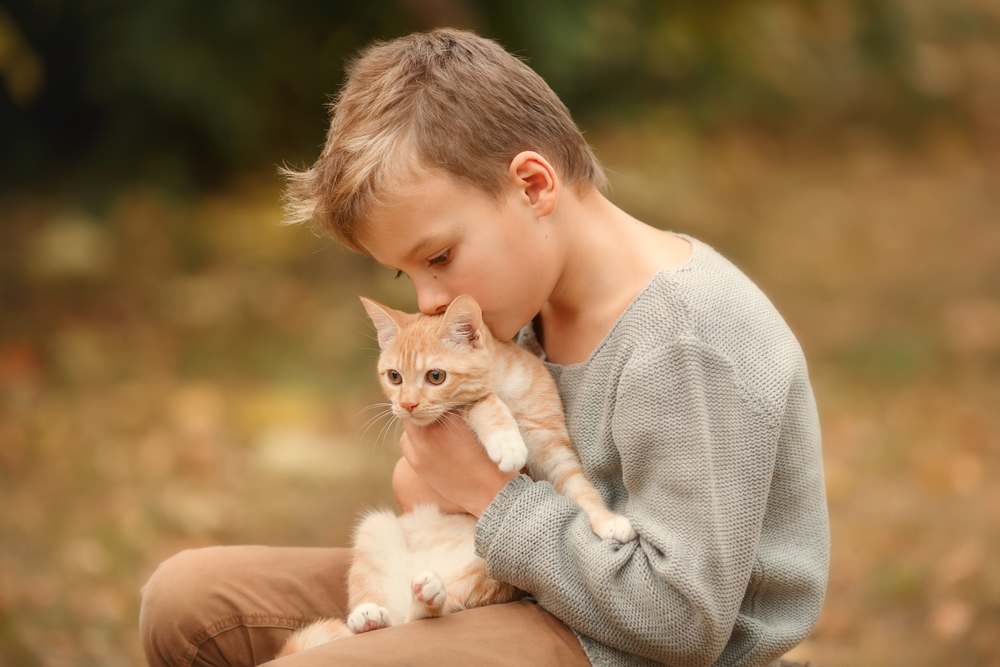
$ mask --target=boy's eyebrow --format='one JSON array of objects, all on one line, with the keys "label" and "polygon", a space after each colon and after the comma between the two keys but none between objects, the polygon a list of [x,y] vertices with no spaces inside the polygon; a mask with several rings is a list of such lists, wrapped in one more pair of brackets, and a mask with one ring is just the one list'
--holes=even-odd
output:
[{"label": "boy's eyebrow", "polygon": [[434,246],[440,242],[438,236],[428,236],[418,241],[412,248],[406,256],[408,258],[418,257],[424,254]]}]

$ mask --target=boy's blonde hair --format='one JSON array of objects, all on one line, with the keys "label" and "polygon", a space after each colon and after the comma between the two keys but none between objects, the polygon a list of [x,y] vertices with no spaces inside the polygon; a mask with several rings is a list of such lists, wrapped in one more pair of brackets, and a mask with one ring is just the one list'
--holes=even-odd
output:
[{"label": "boy's blonde hair", "polygon": [[314,221],[351,249],[367,254],[358,239],[371,208],[384,202],[384,194],[417,166],[448,173],[499,201],[509,181],[508,171],[511,160],[520,152],[531,149],[547,157],[566,183],[604,189],[607,177],[564,105],[538,74],[495,42],[461,30],[437,29],[370,46],[348,67],[346,81],[331,107],[332,120],[324,149],[315,164],[306,171],[282,170],[287,179],[287,223]]}]

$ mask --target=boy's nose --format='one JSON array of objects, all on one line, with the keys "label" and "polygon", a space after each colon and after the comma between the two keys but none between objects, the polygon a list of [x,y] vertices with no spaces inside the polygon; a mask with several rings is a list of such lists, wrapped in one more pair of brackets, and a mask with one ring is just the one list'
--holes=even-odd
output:
[{"label": "boy's nose", "polygon": [[417,294],[419,311],[427,315],[432,315],[445,312],[451,300],[446,292],[442,290],[426,289],[420,289]]}]

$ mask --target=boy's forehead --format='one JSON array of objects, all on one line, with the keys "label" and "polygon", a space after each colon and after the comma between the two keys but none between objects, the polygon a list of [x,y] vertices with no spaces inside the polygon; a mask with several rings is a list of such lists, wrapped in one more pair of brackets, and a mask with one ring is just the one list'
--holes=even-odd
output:
[{"label": "boy's forehead", "polygon": [[447,235],[466,217],[465,213],[471,208],[496,205],[488,196],[449,174],[420,170],[393,187],[392,192],[380,197],[381,203],[370,210],[359,240],[374,258],[384,263],[413,259],[440,249],[433,247],[444,242]]},{"label": "boy's forehead", "polygon": [[421,215],[421,211],[397,209],[393,210],[383,210],[381,215],[371,217],[368,224],[360,237],[361,243],[377,261],[390,266],[419,258],[438,249],[437,246],[444,242],[447,229],[446,220],[431,215]]}]

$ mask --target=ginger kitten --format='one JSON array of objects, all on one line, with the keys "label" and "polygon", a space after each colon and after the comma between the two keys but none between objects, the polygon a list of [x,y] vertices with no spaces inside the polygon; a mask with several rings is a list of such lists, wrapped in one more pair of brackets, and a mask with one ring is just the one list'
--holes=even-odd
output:
[{"label": "ginger kitten", "polygon": [[[361,298],[377,330],[381,352],[378,367],[382,384],[395,416],[425,426],[454,411],[463,417],[478,437],[492,460],[506,473],[526,467],[532,479],[550,481],[557,491],[577,502],[589,517],[592,530],[600,538],[626,542],[637,537],[628,518],[609,512],[595,487],[588,481],[567,432],[562,405],[554,379],[539,359],[512,342],[497,341],[483,322],[480,308],[472,296],[458,296],[443,315],[407,314]],[[512,601],[526,594],[511,585],[486,577],[486,562],[475,554],[473,541],[476,519],[469,515],[445,515],[434,506],[420,506],[398,517],[389,511],[368,513],[355,531],[353,560],[348,576],[349,615],[346,621],[325,618],[294,634],[279,654],[287,655],[339,638],[388,626],[480,606]]]}]

